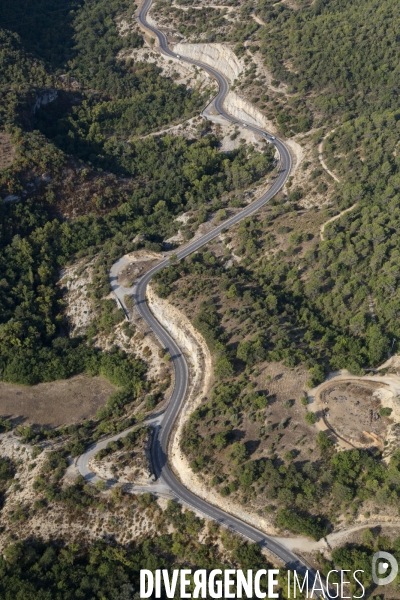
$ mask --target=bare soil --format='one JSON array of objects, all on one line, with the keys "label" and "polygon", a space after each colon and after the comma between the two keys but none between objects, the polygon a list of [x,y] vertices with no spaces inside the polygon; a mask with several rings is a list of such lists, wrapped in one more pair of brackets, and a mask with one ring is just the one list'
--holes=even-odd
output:
[{"label": "bare soil", "polygon": [[160,258],[155,258],[154,260],[150,260],[146,257],[142,260],[138,260],[137,262],[133,262],[129,264],[121,270],[118,274],[118,285],[125,287],[131,287],[134,283],[136,279],[142,276],[146,273],[159,262]]},{"label": "bare soil", "polygon": [[94,417],[97,410],[104,406],[111,393],[116,389],[110,382],[101,377],[89,377],[85,375],[79,375],[66,380],[62,380],[54,382],[43,383],[30,387],[0,382],[0,414],[4,417],[10,418],[16,424],[36,425],[52,427],[56,427],[82,421]]},{"label": "bare soil", "polygon": [[[316,449],[316,429],[305,422],[306,409],[301,404],[300,400],[304,393],[306,381],[308,377],[306,369],[299,367],[295,369],[288,368],[279,363],[263,363],[256,369],[251,377],[252,389],[267,394],[270,399],[269,404],[265,410],[256,412],[250,410],[242,413],[242,419],[237,429],[232,432],[235,436],[235,440],[244,443],[253,460],[277,454],[281,459],[287,451],[296,451],[296,460],[309,460],[310,456]],[[204,437],[218,431],[218,422],[213,428],[213,423],[205,420],[198,432]],[[231,463],[227,456],[226,449],[215,453],[214,458],[220,462],[228,472],[231,468]],[[284,427],[279,425],[284,422]],[[255,502],[258,508],[257,498]],[[270,425],[271,431],[267,430]]]},{"label": "bare soil", "polygon": [[375,393],[384,386],[381,382],[365,381],[340,381],[331,385],[322,391],[320,395],[320,405],[327,421],[339,435],[351,443],[363,447],[377,446],[383,448],[383,443],[386,438],[388,427],[392,422],[388,417],[379,417],[379,410],[382,406],[379,396]]},{"label": "bare soil", "polygon": [[[16,540],[39,536],[45,540],[62,540],[67,543],[75,542],[87,544],[96,540],[112,540],[118,543],[126,543],[135,539],[141,540],[148,535],[153,535],[161,525],[156,525],[161,505],[165,510],[166,502],[161,499],[151,512],[138,505],[135,496],[126,494],[120,502],[107,505],[112,491],[103,492],[102,497],[107,509],[88,507],[80,512],[59,502],[48,501],[43,508],[33,510],[33,503],[42,496],[33,487],[34,481],[41,473],[49,451],[60,450],[63,445],[57,442],[48,442],[40,444],[44,450],[38,457],[32,459],[32,446],[21,443],[21,439],[12,433],[0,434],[0,456],[9,458],[18,467],[15,479],[5,495],[2,511],[2,526],[0,530],[0,552],[10,543],[10,539]],[[26,511],[26,518],[19,520],[14,520],[10,518],[17,508]],[[73,483],[66,475],[63,483],[65,488]]]},{"label": "bare soil", "polygon": [[[70,330],[72,336],[85,333],[92,322],[101,317],[96,302],[91,301],[90,286],[93,281],[93,269],[98,256],[94,256],[89,262],[79,261],[64,270],[59,284],[64,288],[64,298],[66,305],[65,311]],[[109,333],[101,332],[94,338],[97,349],[107,350],[116,345],[129,354],[133,354],[145,362],[148,369],[147,376],[149,380],[163,379],[169,375],[172,380],[171,367],[161,359],[159,355],[160,345],[143,321],[139,319],[137,311],[133,311],[131,323],[136,330],[135,336],[129,338],[119,323]],[[129,255],[130,263],[122,270],[118,277],[119,284],[129,287],[137,276],[141,276],[158,261],[162,259],[162,255],[147,251],[140,250]],[[109,294],[107,297],[116,301],[114,294]]]},{"label": "bare soil", "polygon": [[137,485],[147,485],[153,481],[151,469],[149,461],[149,456],[151,441],[151,434],[147,431],[143,431],[142,435],[138,439],[135,444],[135,448],[127,450],[123,448],[112,453],[100,459],[97,455],[91,460],[90,466],[93,471],[104,480],[109,480],[118,481],[118,483],[133,483]]}]

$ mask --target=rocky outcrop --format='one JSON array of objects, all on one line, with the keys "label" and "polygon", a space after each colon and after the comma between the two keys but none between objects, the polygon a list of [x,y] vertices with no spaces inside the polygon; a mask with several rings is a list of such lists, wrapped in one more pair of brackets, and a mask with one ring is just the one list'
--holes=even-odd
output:
[{"label": "rocky outcrop", "polygon": [[225,75],[229,79],[231,83],[238,77],[243,70],[243,65],[231,49],[225,45],[217,43],[213,44],[200,43],[194,44],[178,43],[173,49],[175,53],[198,61],[211,66],[215,68]]},{"label": "rocky outcrop", "polygon": [[[241,61],[228,46],[219,43],[213,44],[207,44],[203,43],[193,44],[180,43],[174,46],[174,52],[182,56],[193,59],[211,66],[221,72],[232,83],[242,72],[244,67]],[[276,129],[273,123],[266,118],[259,110],[248,101],[241,97],[233,91],[230,90],[224,102],[224,107],[231,115],[239,120],[256,126],[261,127],[273,132]],[[212,119],[211,115],[206,115]]]},{"label": "rocky outcrop", "polygon": [[224,107],[229,114],[241,121],[242,120],[247,123],[260,127],[269,131],[275,131],[275,125],[270,121],[255,107],[251,103],[244,99],[234,92],[230,91],[229,92],[224,102]]},{"label": "rocky outcrop", "polygon": [[35,104],[33,110],[34,113],[40,108],[52,102],[57,99],[58,95],[58,91],[55,89],[49,88],[43,90],[37,94]]}]

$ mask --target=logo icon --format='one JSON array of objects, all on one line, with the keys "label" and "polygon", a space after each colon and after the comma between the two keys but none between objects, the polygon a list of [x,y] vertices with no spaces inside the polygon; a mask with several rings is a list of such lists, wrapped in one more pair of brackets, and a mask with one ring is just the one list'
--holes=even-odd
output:
[{"label": "logo icon", "polygon": [[[394,556],[387,552],[383,551],[380,551],[374,554],[372,564],[372,574],[373,580],[376,585],[386,585],[392,582],[396,577],[398,573],[398,565],[397,561]],[[389,574],[384,577],[381,576],[388,572],[390,566],[391,568]]]}]

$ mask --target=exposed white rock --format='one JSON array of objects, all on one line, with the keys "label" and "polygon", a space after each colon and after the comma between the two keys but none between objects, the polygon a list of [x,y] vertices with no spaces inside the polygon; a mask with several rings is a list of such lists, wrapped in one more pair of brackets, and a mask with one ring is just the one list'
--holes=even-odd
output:
[{"label": "exposed white rock", "polygon": [[36,97],[36,101],[33,110],[34,113],[41,107],[46,105],[54,101],[58,96],[58,91],[55,89],[50,88],[48,89],[42,90]]},{"label": "exposed white rock", "polygon": [[270,121],[254,106],[248,101],[242,98],[233,91],[229,91],[224,103],[224,107],[229,114],[241,121],[266,129],[271,132],[275,132],[276,128],[272,121]]},{"label": "exposed white rock", "polygon": [[177,54],[194,59],[211,66],[215,68],[225,75],[229,79],[231,83],[237,78],[244,69],[244,65],[241,61],[228,46],[218,43],[213,44],[203,43],[191,44],[179,43],[174,46],[173,51]]},{"label": "exposed white rock", "polygon": [[[231,83],[238,78],[244,69],[244,65],[242,62],[228,46],[219,43],[211,44],[202,43],[194,44],[178,43],[173,49],[175,53],[194,59],[209,65],[215,68],[228,78]],[[240,121],[255,125],[266,129],[272,132],[276,131],[275,125],[270,121],[254,106],[248,101],[241,97],[233,91],[229,91],[224,103],[224,109]],[[210,118],[209,113],[206,117]]]}]

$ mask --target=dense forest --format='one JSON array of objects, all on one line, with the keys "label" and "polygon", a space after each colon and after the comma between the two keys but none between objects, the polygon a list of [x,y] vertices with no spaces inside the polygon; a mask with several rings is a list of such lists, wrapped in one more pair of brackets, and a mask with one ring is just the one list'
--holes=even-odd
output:
[{"label": "dense forest", "polygon": [[[400,113],[398,107],[399,77],[399,58],[398,31],[400,19],[399,4],[393,1],[359,0],[353,3],[320,1],[296,11],[283,4],[261,0],[255,9],[267,24],[258,30],[257,35],[261,42],[260,50],[276,79],[289,84],[291,92],[307,98],[307,103],[320,124],[330,122],[336,128],[324,145],[330,168],[339,173],[344,184],[338,192],[338,199],[342,208],[358,203],[355,209],[328,227],[326,241],[315,246],[307,256],[309,279],[304,291],[314,304],[317,311],[342,330],[334,342],[344,355],[331,362],[332,368],[350,367],[354,372],[367,365],[380,363],[399,335],[397,308],[399,303],[398,278],[399,161],[397,147],[399,136]],[[366,346],[371,346],[368,360],[363,354]]]},{"label": "dense forest", "polygon": [[[29,384],[66,377],[81,371],[99,372],[101,360],[85,340],[68,340],[60,290],[56,285],[60,270],[69,261],[100,249],[108,269],[115,258],[138,247],[132,240],[138,235],[147,247],[160,251],[163,239],[175,230],[174,217],[189,206],[201,206],[237,188],[245,187],[264,176],[273,163],[270,154],[249,154],[245,148],[226,154],[219,153],[217,138],[208,135],[197,141],[172,136],[140,138],[140,134],[196,112],[206,99],[195,88],[188,93],[185,87],[161,76],[156,66],[118,60],[119,51],[142,45],[142,39],[135,31],[123,36],[119,35],[118,18],[132,19],[134,9],[127,1],[72,3],[68,13],[47,0],[28,12],[24,2],[15,2],[8,13],[11,32],[2,30],[0,85],[3,100],[1,118],[16,148],[16,159],[0,176],[0,189],[3,198],[12,195],[20,202],[1,202],[0,285],[0,369],[3,380]],[[38,48],[31,30],[36,18],[40,20],[40,30],[47,42]],[[60,54],[49,52],[53,46],[60,48]],[[65,19],[65,27],[59,27],[59,19]],[[51,103],[45,99],[52,89]],[[27,24],[27,12],[33,16]]]},{"label": "dense forest", "polygon": [[[136,510],[151,512],[157,511],[160,529],[172,529],[174,533],[165,533],[123,546],[98,542],[89,547],[76,543],[66,545],[61,542],[47,542],[37,539],[9,544],[0,558],[0,595],[5,600],[65,600],[73,598],[92,599],[139,599],[139,569],[174,569],[179,568],[224,569],[229,568],[256,569],[264,569],[269,567],[258,546],[245,543],[226,532],[221,532],[215,523],[206,524],[191,512],[182,510],[178,504],[170,501],[166,510],[161,512],[151,498],[145,495]],[[199,543],[198,536],[204,534],[204,543]],[[180,598],[178,591],[174,598]]]}]

